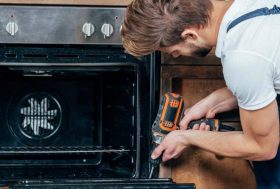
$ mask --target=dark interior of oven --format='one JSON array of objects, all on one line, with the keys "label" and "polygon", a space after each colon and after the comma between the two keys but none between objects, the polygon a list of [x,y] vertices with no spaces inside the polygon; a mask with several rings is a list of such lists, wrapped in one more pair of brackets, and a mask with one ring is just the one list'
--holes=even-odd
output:
[{"label": "dark interior of oven", "polygon": [[139,107],[140,97],[139,93],[141,70],[138,63],[126,56],[119,48],[102,49],[73,47],[29,47],[3,46],[1,50],[0,86],[2,90],[0,94],[0,123],[1,127],[0,138],[0,179],[34,179],[43,178],[47,179],[78,178],[132,178],[139,175],[140,126],[140,112]]}]

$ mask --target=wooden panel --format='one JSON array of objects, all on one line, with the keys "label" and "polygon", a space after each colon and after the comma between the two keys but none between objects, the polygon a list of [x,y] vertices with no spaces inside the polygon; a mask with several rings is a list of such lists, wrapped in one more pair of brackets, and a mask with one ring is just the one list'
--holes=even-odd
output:
[{"label": "wooden panel", "polygon": [[72,5],[103,5],[110,6],[108,5],[119,6],[125,6],[129,4],[133,0],[0,0],[0,4],[53,4]]},{"label": "wooden panel", "polygon": [[180,159],[173,161],[172,170],[172,177],[176,183],[195,183],[197,188],[198,189],[207,189],[211,188],[216,189],[255,189],[256,187],[255,177],[251,168],[250,167],[249,162],[242,160],[228,158],[224,158],[218,157],[211,153],[192,147],[193,148],[188,148],[180,158]]},{"label": "wooden panel", "polygon": [[209,95],[209,94],[217,89],[218,89],[222,88],[226,86],[224,80],[220,79],[184,79],[182,83],[182,94],[184,97],[185,104],[185,108],[188,108],[192,106],[203,98]]},{"label": "wooden panel", "polygon": [[178,91],[178,84],[180,89],[182,83],[183,82],[179,80],[186,79],[208,79],[206,80],[212,79],[221,80],[223,79],[222,68],[221,66],[195,66],[175,65],[171,66],[169,65],[165,65],[161,67],[161,94],[163,94],[170,91],[174,92],[176,91],[180,93],[182,91]]}]

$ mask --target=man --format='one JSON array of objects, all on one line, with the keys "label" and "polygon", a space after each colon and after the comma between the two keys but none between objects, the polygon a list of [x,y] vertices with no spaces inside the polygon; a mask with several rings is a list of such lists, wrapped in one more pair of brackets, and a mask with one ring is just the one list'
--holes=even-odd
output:
[{"label": "man", "polygon": [[[186,111],[183,119],[180,124],[181,130],[171,132],[152,154],[153,159],[163,154],[163,161],[167,161],[180,155],[184,149],[192,145],[225,157],[240,158],[255,161],[264,161],[255,163],[256,176],[259,188],[280,188],[280,170],[277,153],[279,142],[279,121],[276,97],[280,92],[280,0],[229,0],[225,1],[211,0],[134,0],[127,9],[122,31],[124,47],[128,53],[137,56],[145,55],[157,50],[168,53],[174,57],[185,56],[205,56],[212,48],[216,46],[216,56],[221,58],[225,80],[228,87],[214,92]],[[195,126],[193,130],[186,130],[189,122],[203,117],[212,118],[218,113],[233,109],[239,107],[243,132],[208,132],[209,126],[204,124]]]}]

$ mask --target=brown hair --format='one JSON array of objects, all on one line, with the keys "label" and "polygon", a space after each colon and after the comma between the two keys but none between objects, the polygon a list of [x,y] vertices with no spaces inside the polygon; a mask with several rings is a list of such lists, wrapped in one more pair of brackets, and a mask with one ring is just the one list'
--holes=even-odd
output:
[{"label": "brown hair", "polygon": [[149,54],[161,47],[166,47],[174,45],[182,41],[181,34],[187,26],[194,26],[203,27],[207,25],[209,20],[211,11],[213,7],[211,0],[134,0],[127,8],[127,9],[122,28],[123,45],[127,52],[135,56],[140,56]]}]

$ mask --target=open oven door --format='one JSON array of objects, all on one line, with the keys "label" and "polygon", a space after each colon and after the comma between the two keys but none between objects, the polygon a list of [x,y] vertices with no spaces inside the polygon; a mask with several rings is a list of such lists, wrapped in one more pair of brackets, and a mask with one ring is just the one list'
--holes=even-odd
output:
[{"label": "open oven door", "polygon": [[74,189],[78,188],[81,189],[113,189],[118,188],[141,189],[147,189],[145,188],[154,189],[161,189],[165,188],[172,189],[194,189],[196,188],[194,184],[177,184],[168,179],[117,179],[115,180],[61,180],[53,182],[42,181],[36,182],[24,182],[15,184],[11,184],[8,188],[20,189],[23,188],[40,188],[44,189],[45,188],[50,189],[54,188],[57,189],[62,189],[69,188]]}]

